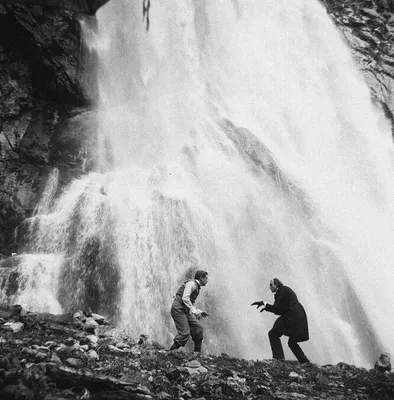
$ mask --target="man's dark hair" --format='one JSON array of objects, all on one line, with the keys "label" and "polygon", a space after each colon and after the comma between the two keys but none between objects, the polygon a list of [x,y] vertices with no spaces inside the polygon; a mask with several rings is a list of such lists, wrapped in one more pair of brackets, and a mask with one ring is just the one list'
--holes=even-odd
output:
[{"label": "man's dark hair", "polygon": [[275,285],[279,288],[284,286],[282,282],[277,278],[273,278],[272,280]]},{"label": "man's dark hair", "polygon": [[208,274],[208,272],[201,270],[197,270],[195,274],[195,275],[194,279],[199,280],[201,278],[205,278]]}]

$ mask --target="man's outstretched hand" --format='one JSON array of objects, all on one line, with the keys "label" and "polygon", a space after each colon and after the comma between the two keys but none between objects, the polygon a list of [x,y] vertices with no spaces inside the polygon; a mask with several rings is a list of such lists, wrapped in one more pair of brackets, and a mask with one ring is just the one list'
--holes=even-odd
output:
[{"label": "man's outstretched hand", "polygon": [[263,301],[258,301],[251,304],[251,306],[252,306],[256,305],[257,307],[257,309],[262,306],[263,306],[263,309],[261,310],[262,312],[265,308],[265,302]]},{"label": "man's outstretched hand", "polygon": [[200,320],[202,318],[206,318],[210,316],[210,314],[204,311],[202,311],[195,314],[195,315],[198,320]]}]

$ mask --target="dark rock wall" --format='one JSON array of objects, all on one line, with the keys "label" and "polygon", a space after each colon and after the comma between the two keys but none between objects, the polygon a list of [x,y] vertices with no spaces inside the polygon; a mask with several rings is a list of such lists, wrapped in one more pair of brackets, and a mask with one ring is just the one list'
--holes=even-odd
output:
[{"label": "dark rock wall", "polygon": [[[81,13],[92,15],[102,6],[110,0],[12,0],[11,2],[16,3],[22,4],[33,5],[38,5],[48,7],[48,6],[65,9],[72,10]],[[0,0],[0,2],[10,2],[10,0]]]},{"label": "dark rock wall", "polygon": [[[94,160],[90,152],[95,139],[95,115],[92,107],[97,96],[94,70],[96,63],[95,54],[84,47],[81,38],[81,19],[94,30],[95,19],[52,7],[22,5],[17,2],[0,0],[0,256],[18,252],[18,239],[14,239],[14,230],[33,210],[45,185],[49,173],[55,167],[60,170],[61,183],[65,184],[94,167]],[[375,104],[382,109],[389,119],[394,120],[394,0],[320,0],[352,48],[353,54],[365,76],[371,90],[371,96]],[[73,3],[59,0],[59,5]]]},{"label": "dark rock wall", "polygon": [[329,13],[351,47],[354,57],[363,73],[368,84],[371,89],[371,95],[374,102],[394,124],[394,0],[324,0]]},{"label": "dark rock wall", "polygon": [[96,96],[95,78],[87,71],[94,71],[95,56],[82,44],[80,19],[84,19],[86,23],[94,24],[94,20],[60,9],[18,5],[7,2],[0,4],[0,254],[8,255],[19,250],[12,234],[20,222],[31,214],[43,189],[48,174],[55,167],[61,170],[61,178],[65,184],[72,178],[83,173],[82,167],[89,156],[89,142],[94,139],[94,114],[90,110]]}]

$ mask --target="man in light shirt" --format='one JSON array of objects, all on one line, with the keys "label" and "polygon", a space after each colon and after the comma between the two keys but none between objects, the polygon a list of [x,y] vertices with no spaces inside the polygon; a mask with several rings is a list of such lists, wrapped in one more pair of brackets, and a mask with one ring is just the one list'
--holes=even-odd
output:
[{"label": "man in light shirt", "polygon": [[187,281],[179,288],[175,295],[174,301],[171,308],[171,315],[174,321],[178,334],[175,336],[173,344],[169,350],[174,350],[179,348],[185,346],[190,336],[194,342],[194,351],[201,352],[203,336],[203,328],[197,320],[210,316],[207,312],[201,310],[195,307],[194,304],[200,292],[201,287],[206,285],[208,281],[208,275],[207,271],[197,270],[194,278]]}]

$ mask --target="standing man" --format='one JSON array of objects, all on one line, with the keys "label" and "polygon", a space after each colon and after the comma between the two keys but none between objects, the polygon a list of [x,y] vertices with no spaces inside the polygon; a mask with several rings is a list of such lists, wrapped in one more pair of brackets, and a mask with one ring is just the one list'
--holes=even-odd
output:
[{"label": "standing man", "polygon": [[190,336],[194,342],[194,351],[201,352],[203,336],[203,328],[198,321],[202,318],[208,317],[209,314],[194,307],[194,304],[200,292],[201,287],[206,285],[208,281],[208,273],[205,271],[199,270],[195,272],[195,278],[187,281],[177,290],[171,309],[171,315],[174,321],[178,334],[175,336],[173,344],[169,350],[173,350],[185,346]]},{"label": "standing man", "polygon": [[305,364],[309,362],[298,343],[309,340],[309,335],[307,317],[304,309],[293,290],[288,287],[283,285],[279,279],[275,278],[270,281],[270,290],[274,293],[275,301],[273,305],[268,304],[263,301],[255,302],[251,304],[261,308],[260,312],[265,310],[281,316],[275,322],[268,335],[274,359],[283,360],[285,359],[280,337],[284,335],[289,337],[288,345],[300,363]]}]

